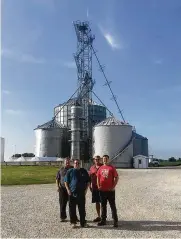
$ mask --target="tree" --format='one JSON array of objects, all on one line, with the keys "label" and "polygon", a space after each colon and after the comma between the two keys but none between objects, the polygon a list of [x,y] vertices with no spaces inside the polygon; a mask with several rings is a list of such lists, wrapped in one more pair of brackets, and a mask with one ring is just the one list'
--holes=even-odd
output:
[{"label": "tree", "polygon": [[176,159],[173,157],[171,157],[167,160],[170,162],[176,162]]},{"label": "tree", "polygon": [[21,157],[21,154],[15,154],[11,157],[13,158],[17,158]]},{"label": "tree", "polygon": [[21,154],[15,154],[11,157],[14,158],[18,158],[22,156],[23,157],[34,157],[36,156],[32,153],[25,153]]},{"label": "tree", "polygon": [[22,156],[25,157],[34,157],[36,156],[32,153],[23,153]]}]

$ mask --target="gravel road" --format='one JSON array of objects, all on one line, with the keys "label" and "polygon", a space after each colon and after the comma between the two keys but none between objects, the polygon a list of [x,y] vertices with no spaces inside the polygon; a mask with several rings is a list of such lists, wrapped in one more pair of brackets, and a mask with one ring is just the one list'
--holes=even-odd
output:
[{"label": "gravel road", "polygon": [[119,171],[120,179],[116,189],[116,198],[119,220],[119,227],[115,229],[112,225],[110,209],[108,209],[108,225],[98,228],[96,224],[92,222],[96,215],[95,210],[95,206],[91,204],[91,195],[88,191],[86,204],[87,212],[87,218],[90,228],[71,229],[69,222],[61,223],[59,219],[59,212],[58,195],[55,184],[43,185],[13,186],[1,187],[1,238],[91,238],[181,238],[181,169],[122,169],[117,171]]}]

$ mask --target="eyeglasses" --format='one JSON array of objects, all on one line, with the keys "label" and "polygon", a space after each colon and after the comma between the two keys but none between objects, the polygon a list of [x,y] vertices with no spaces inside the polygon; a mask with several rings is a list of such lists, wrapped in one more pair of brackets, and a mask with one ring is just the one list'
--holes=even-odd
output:
[{"label": "eyeglasses", "polygon": [[73,163],[79,165],[79,163],[77,162],[75,162]]}]

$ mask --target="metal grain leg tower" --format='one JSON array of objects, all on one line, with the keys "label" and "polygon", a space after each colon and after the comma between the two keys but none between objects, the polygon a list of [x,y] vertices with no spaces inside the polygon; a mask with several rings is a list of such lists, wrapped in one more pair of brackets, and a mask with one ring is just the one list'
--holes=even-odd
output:
[{"label": "metal grain leg tower", "polygon": [[77,39],[77,51],[74,55],[75,60],[77,68],[78,84],[79,89],[77,97],[79,103],[83,108],[83,115],[84,119],[83,126],[84,133],[83,137],[87,146],[88,155],[85,157],[91,157],[92,151],[92,124],[91,120],[89,116],[89,106],[92,102],[92,91],[94,83],[92,79],[92,44],[95,37],[91,34],[91,30],[88,22],[83,22],[77,21],[73,23],[75,28]]}]

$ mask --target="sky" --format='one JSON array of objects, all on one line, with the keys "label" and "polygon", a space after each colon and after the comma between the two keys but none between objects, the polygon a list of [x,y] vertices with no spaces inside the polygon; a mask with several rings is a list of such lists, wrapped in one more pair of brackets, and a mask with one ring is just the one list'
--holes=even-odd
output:
[{"label": "sky", "polygon": [[[77,76],[73,55],[76,51],[76,36],[72,22],[77,20],[90,22],[92,32],[95,36],[94,45],[101,63],[105,67],[105,71],[118,102],[127,122],[136,127],[138,133],[148,138],[149,142],[149,153],[159,158],[167,158],[172,156],[181,157],[181,57],[181,0],[128,0],[101,0],[97,1],[77,0],[2,0],[1,13],[2,36],[1,49],[1,95],[2,99],[1,122],[1,134],[5,139],[5,158],[15,153],[34,152],[35,144],[34,128],[52,119],[54,107],[69,98],[77,87]],[[105,81],[94,56],[93,61],[93,77],[96,82],[94,90],[108,108],[114,113],[117,118],[121,119],[108,87],[104,86]]]}]

